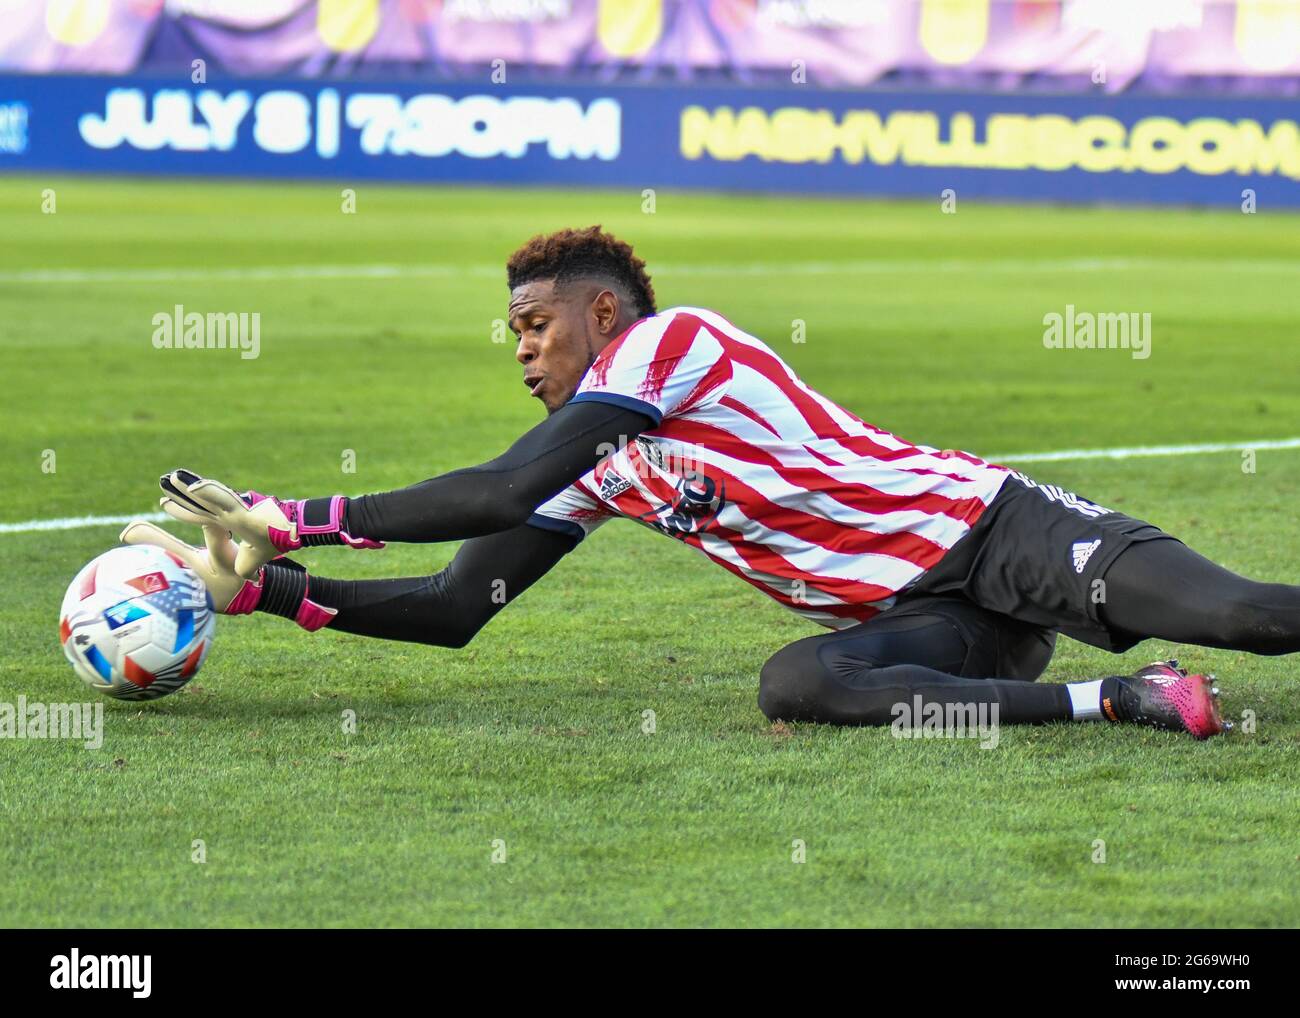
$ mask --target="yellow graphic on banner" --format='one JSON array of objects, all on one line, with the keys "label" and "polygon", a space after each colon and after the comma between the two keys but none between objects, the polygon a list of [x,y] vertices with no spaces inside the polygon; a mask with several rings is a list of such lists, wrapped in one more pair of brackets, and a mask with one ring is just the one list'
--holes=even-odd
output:
[{"label": "yellow graphic on banner", "polygon": [[57,42],[72,46],[83,46],[95,40],[106,27],[110,12],[111,0],[49,0],[46,9],[46,27],[49,34]]},{"label": "yellow graphic on banner", "polygon": [[372,40],[378,28],[380,15],[379,0],[318,0],[317,31],[325,45],[338,52],[350,52],[362,49]]},{"label": "yellow graphic on banner", "polygon": [[680,149],[684,159],[732,162],[754,156],[764,161],[797,164],[826,164],[838,159],[844,163],[1008,170],[1111,172],[1165,174],[1183,170],[1199,175],[1241,174],[1277,175],[1300,181],[1300,126],[1294,120],[1278,120],[1267,126],[1259,120],[1200,117],[1184,122],[1167,117],[1146,117],[1129,126],[1111,116],[1091,115],[1075,119],[1055,114],[994,113],[982,118],[960,111],[946,118],[927,110],[897,110],[883,115],[872,109],[849,110],[838,116],[829,110],[787,107],[770,112],[758,107],[743,108],[690,106],[683,109],[680,122]]},{"label": "yellow graphic on banner", "polygon": [[975,57],[985,45],[988,33],[990,0],[922,0],[919,33],[920,42],[930,57],[941,63],[953,65],[966,63]]},{"label": "yellow graphic on banner", "polygon": [[1278,71],[1293,65],[1300,56],[1300,5],[1293,0],[1238,0],[1234,35],[1236,48],[1243,60],[1252,68],[1259,71]]},{"label": "yellow graphic on banner", "polygon": [[598,19],[598,36],[602,46],[613,56],[627,58],[638,56],[649,50],[660,38],[663,25],[662,0],[600,0]]}]

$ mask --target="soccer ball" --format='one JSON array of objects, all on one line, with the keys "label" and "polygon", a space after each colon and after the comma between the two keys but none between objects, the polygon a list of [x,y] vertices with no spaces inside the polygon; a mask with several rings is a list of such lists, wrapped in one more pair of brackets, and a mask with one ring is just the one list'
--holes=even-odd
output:
[{"label": "soccer ball", "polygon": [[124,546],[110,550],[91,561],[76,576],[65,594],[60,613],[60,642],[75,672],[89,687],[108,696],[128,700],[151,700],[173,693],[196,675],[212,644],[215,622],[213,603],[201,579],[173,555],[153,546]]}]

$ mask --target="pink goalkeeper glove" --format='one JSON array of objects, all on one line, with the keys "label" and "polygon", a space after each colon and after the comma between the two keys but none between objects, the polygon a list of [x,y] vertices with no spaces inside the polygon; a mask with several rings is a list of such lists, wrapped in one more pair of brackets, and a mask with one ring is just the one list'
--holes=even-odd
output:
[{"label": "pink goalkeeper glove", "polygon": [[342,495],[304,500],[283,500],[252,491],[240,494],[218,481],[204,478],[185,469],[177,469],[159,479],[165,494],[159,504],[173,518],[186,523],[218,526],[240,540],[233,568],[246,580],[255,577],[262,566],[279,555],[305,547],[329,545],[345,545],[356,548],[383,548],[383,542],[352,536],[343,529],[347,499]]}]

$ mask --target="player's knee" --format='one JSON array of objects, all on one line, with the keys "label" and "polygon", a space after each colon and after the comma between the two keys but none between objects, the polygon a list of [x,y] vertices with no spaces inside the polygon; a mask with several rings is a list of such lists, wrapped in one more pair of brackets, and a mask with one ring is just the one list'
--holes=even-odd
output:
[{"label": "player's knee", "polygon": [[1040,677],[1047,668],[1055,650],[1056,632],[1039,627],[1024,625],[1013,637],[1004,641],[999,657],[998,667],[990,673],[1000,678],[1024,681],[1033,681]]},{"label": "player's knee", "polygon": [[782,649],[772,656],[761,669],[758,701],[760,710],[770,720],[799,720],[806,709],[809,689],[809,667],[817,664],[809,661],[809,655],[796,643]]}]

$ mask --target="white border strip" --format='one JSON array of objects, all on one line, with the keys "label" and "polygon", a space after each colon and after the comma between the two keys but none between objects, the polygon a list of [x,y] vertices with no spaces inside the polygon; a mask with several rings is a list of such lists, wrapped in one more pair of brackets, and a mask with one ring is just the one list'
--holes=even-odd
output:
[{"label": "white border strip", "polygon": [[[985,457],[990,463],[1036,463],[1091,460],[1123,460],[1136,458],[1174,456],[1249,450],[1283,450],[1300,448],[1300,437],[1282,439],[1219,443],[1126,447],[1086,450],[1075,450],[997,455]],[[140,515],[88,516],[0,523],[0,534],[67,530],[101,526],[122,526],[135,519],[158,522],[170,519],[165,513],[154,512]]]}]

